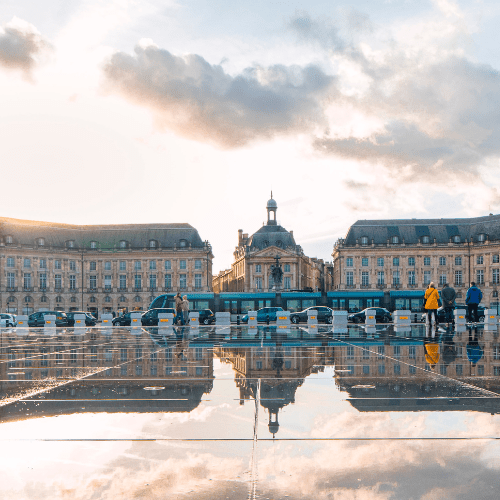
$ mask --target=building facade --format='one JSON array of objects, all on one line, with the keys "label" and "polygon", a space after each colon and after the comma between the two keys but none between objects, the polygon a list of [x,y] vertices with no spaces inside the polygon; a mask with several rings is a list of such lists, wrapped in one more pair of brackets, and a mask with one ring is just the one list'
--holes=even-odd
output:
[{"label": "building facade", "polygon": [[208,241],[202,241],[196,229],[187,224],[88,225],[84,226],[0,218],[0,289],[0,310],[17,314],[27,314],[41,310],[84,310],[96,313],[138,309],[146,309],[156,295],[170,291],[202,292],[211,290],[213,251]]},{"label": "building facade", "polygon": [[[331,280],[326,275],[325,268],[329,269],[321,259],[306,257],[300,245],[296,244],[292,231],[288,231],[279,224],[276,219],[277,203],[272,197],[267,203],[267,223],[250,237],[240,229],[238,233],[238,244],[233,254],[234,258],[231,268],[220,272],[213,280],[213,289],[214,293],[227,292],[260,292],[280,290],[298,290],[323,291]],[[278,256],[283,273],[281,285],[274,283],[271,271],[276,262]]]},{"label": "building facade", "polygon": [[[421,291],[432,281],[439,287],[447,282],[457,290],[457,303],[464,303],[466,292],[470,282],[474,281],[483,291],[483,305],[497,307],[500,282],[500,214],[484,217],[465,219],[360,220],[350,227],[345,238],[337,240],[333,250],[333,285],[335,290],[371,290],[406,291],[409,297],[411,290],[415,290],[415,303],[421,295]],[[409,298],[404,307],[419,309]]]}]

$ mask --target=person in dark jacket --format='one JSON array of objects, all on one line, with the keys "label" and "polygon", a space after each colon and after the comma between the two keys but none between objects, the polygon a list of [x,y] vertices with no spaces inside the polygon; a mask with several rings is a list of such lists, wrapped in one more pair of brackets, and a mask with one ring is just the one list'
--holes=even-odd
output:
[{"label": "person in dark jacket", "polygon": [[455,305],[456,292],[455,292],[454,288],[450,287],[448,283],[445,283],[442,288],[441,293],[441,298],[445,316],[445,320],[447,325],[453,321],[453,312]]},{"label": "person in dark jacket", "polygon": [[471,282],[470,287],[467,292],[465,301],[468,308],[469,321],[476,323],[478,322],[478,306],[482,299],[482,293],[480,289],[476,286],[475,282]]}]

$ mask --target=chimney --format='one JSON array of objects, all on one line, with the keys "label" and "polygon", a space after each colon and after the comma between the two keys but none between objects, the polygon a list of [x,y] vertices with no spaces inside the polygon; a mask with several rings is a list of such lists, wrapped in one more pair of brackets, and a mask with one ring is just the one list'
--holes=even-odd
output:
[{"label": "chimney", "polygon": [[238,231],[238,246],[241,246],[242,245],[242,241],[243,231],[244,230],[240,229]]}]

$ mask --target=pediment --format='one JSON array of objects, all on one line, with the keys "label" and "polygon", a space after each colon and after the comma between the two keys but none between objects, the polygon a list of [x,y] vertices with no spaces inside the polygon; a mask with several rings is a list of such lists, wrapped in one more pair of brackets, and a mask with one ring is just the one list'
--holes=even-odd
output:
[{"label": "pediment", "polygon": [[258,250],[249,254],[253,257],[257,256],[262,257],[274,258],[277,254],[281,257],[286,256],[295,256],[296,252],[289,251],[285,249],[274,246],[271,246],[264,249]]}]

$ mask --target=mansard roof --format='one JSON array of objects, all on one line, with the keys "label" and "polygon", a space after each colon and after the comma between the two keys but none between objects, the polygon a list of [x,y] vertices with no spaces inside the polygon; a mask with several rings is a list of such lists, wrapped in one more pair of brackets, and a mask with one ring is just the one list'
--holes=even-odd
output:
[{"label": "mansard roof", "polygon": [[480,234],[489,240],[500,240],[500,214],[473,218],[435,219],[400,219],[378,220],[359,220],[350,227],[343,243],[347,246],[354,246],[357,239],[360,244],[362,237],[368,237],[368,243],[385,244],[394,236],[399,236],[399,243],[412,244],[417,244],[424,236],[428,236],[431,244],[435,239],[438,244],[449,243],[454,236],[459,236],[462,242],[472,238],[474,242],[480,241]]},{"label": "mansard roof", "polygon": [[[107,249],[118,248],[121,241],[127,242],[127,248],[149,248],[151,241],[155,241],[160,248],[186,247],[197,248],[203,248],[204,244],[199,235],[197,230],[187,223],[135,224],[100,225],[79,225],[34,221],[0,217],[0,244],[6,244],[6,237],[11,236],[13,245],[34,246],[39,238],[43,238],[45,247],[67,247],[67,242],[74,241],[74,248],[90,248],[90,241],[95,241],[98,248]],[[183,239],[184,244],[180,244]]]},{"label": "mansard roof", "polygon": [[279,225],[264,225],[249,238],[247,245],[248,247],[262,249],[271,246],[275,246],[279,248],[291,248],[295,249],[297,245],[291,233],[281,226]]}]

